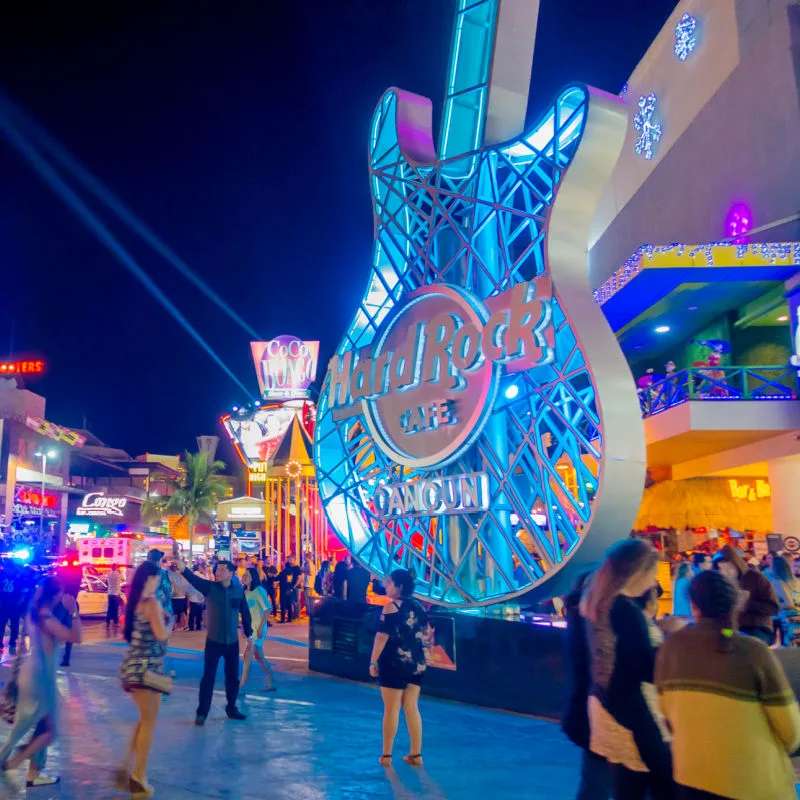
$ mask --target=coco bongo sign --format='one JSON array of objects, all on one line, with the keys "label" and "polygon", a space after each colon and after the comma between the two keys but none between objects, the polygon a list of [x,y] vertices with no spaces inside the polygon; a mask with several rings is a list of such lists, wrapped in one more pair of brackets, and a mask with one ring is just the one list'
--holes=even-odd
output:
[{"label": "coco bongo sign", "polygon": [[[374,443],[394,462],[413,469],[433,470],[451,464],[478,438],[494,405],[501,368],[514,373],[550,363],[554,356],[551,283],[546,276],[516,286],[482,301],[462,288],[448,284],[428,285],[407,295],[407,300],[384,324],[370,347],[360,351],[348,350],[334,357],[329,364],[329,403],[335,420],[362,414]],[[421,503],[427,513],[444,508],[435,498]]]}]

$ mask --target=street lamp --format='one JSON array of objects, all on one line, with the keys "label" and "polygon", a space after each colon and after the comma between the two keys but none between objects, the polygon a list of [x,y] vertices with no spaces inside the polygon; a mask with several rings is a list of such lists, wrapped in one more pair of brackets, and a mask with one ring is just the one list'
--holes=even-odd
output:
[{"label": "street lamp", "polygon": [[53,448],[48,450],[36,450],[35,456],[42,459],[41,484],[40,511],[40,545],[43,541],[44,516],[46,497],[45,498],[46,486],[46,481],[47,463],[48,459],[55,459],[58,454]]}]

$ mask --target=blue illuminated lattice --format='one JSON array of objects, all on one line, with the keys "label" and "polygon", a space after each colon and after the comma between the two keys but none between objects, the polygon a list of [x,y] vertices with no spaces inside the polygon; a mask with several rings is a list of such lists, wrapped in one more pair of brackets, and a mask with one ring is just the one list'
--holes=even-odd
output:
[{"label": "blue illuminated lattice", "polygon": [[635,143],[635,154],[642,156],[647,160],[652,160],[655,150],[655,146],[662,138],[662,125],[654,120],[657,97],[653,92],[648,95],[640,97],[638,103],[639,110],[636,114],[633,122],[635,130],[641,132]]},{"label": "blue illuminated lattice", "polygon": [[696,18],[685,12],[675,28],[675,37],[674,52],[677,58],[682,62],[686,61],[689,56],[695,49],[697,45],[697,22]]},{"label": "blue illuminated lattice", "polygon": [[[605,447],[593,377],[568,316],[556,293],[552,306],[555,348],[553,363],[520,373],[503,375],[494,407],[474,445],[450,465],[431,471],[407,468],[392,462],[373,441],[361,415],[337,418],[329,407],[329,376],[321,392],[315,438],[315,458],[320,495],[332,525],[349,551],[374,574],[385,575],[398,566],[414,568],[418,578],[417,595],[454,607],[498,602],[540,586],[560,570],[582,544],[592,517],[593,502],[599,486]],[[397,135],[397,92],[387,92],[374,118],[370,146],[370,170],[376,227],[374,263],[367,289],[337,353],[370,347],[386,317],[416,288],[434,283],[456,284],[484,299],[549,272],[546,257],[547,219],[560,181],[571,162],[583,134],[589,95],[583,87],[571,87],[561,94],[537,127],[524,137],[500,148],[487,147],[428,166],[412,163],[403,156]],[[443,477],[476,472],[487,473],[490,497],[487,511],[455,516],[422,516],[388,521],[376,513],[371,500],[377,485],[433,475]]]}]

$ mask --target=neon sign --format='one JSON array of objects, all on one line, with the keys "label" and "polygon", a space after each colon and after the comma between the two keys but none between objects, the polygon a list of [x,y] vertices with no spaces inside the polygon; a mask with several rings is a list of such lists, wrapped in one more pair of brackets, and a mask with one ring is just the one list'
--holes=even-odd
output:
[{"label": "neon sign", "polygon": [[473,473],[464,475],[446,476],[431,475],[417,480],[381,484],[377,487],[372,497],[378,517],[394,519],[406,517],[471,513],[488,510],[490,497],[488,477],[487,473]]},{"label": "neon sign", "polygon": [[387,321],[372,347],[356,354],[350,349],[330,360],[328,397],[334,416],[363,411],[370,435],[388,457],[410,468],[430,468],[450,463],[475,440],[494,404],[500,366],[509,374],[547,364],[554,359],[550,280],[539,278],[482,301],[459,287],[443,284],[426,286],[410,294],[407,302]]},{"label": "neon sign", "polygon": [[22,485],[16,485],[15,490],[14,503],[24,506],[44,507],[50,509],[55,509],[57,504],[57,495],[50,492],[45,492],[43,503],[41,491]]},{"label": "neon sign", "polygon": [[225,416],[222,421],[228,434],[237,447],[245,463],[249,465],[269,461],[274,454],[283,436],[290,426],[294,418],[304,410],[299,406],[285,405],[259,409],[249,416]]},{"label": "neon sign", "polygon": [[105,495],[105,492],[94,492],[86,495],[83,499],[81,505],[76,512],[78,516],[106,517],[110,516],[123,517],[123,510],[127,505],[127,498],[121,497],[110,497]]},{"label": "neon sign", "polygon": [[60,426],[37,417],[27,416],[26,421],[27,427],[42,435],[70,446],[81,447],[85,444],[87,438],[67,428]]},{"label": "neon sign", "polygon": [[267,478],[267,474],[269,466],[267,462],[258,462],[250,465],[248,472],[248,476],[250,483],[265,483]]},{"label": "neon sign", "polygon": [[728,480],[732,498],[742,500],[754,501],[758,499],[767,498],[771,497],[771,487],[765,480],[757,479],[754,486],[747,484],[740,484],[734,479]]},{"label": "neon sign", "polygon": [[0,362],[0,375],[39,375],[44,373],[45,369],[45,362],[41,360],[20,360],[8,362]]},{"label": "neon sign", "polygon": [[251,342],[251,347],[262,397],[269,399],[294,399],[308,397],[309,389],[316,376],[319,348],[319,342],[305,342],[293,336],[284,335],[267,342]]}]

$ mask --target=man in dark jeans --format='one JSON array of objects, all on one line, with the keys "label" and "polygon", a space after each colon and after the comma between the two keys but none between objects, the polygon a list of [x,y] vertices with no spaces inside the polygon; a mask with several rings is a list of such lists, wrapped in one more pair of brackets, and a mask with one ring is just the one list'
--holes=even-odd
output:
[{"label": "man in dark jeans", "polygon": [[278,578],[280,590],[280,603],[281,615],[280,622],[285,624],[288,613],[288,622],[292,623],[294,616],[294,610],[295,590],[301,571],[295,569],[292,557],[290,557],[286,559],[284,569],[279,573]]},{"label": "man in dark jeans", "polygon": [[220,561],[216,566],[214,572],[215,581],[208,581],[191,572],[177,557],[175,562],[183,577],[206,597],[207,623],[207,636],[204,658],[204,672],[201,680],[195,725],[204,726],[210,708],[219,659],[223,657],[227,704],[226,711],[229,719],[243,720],[247,717],[236,706],[239,689],[239,646],[238,631],[240,614],[245,637],[250,640],[252,636],[251,618],[241,583],[232,581],[236,567],[229,561]]}]

